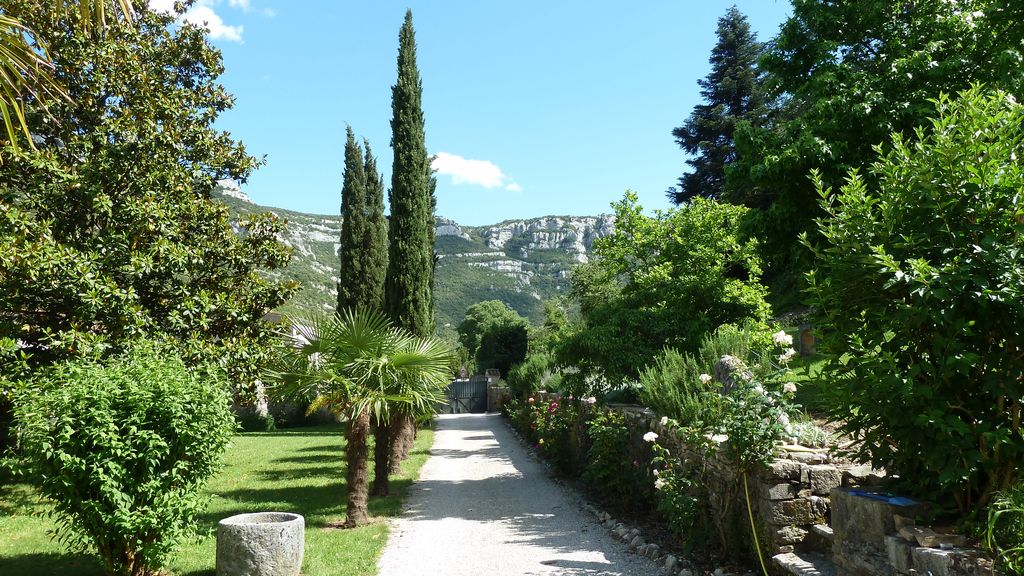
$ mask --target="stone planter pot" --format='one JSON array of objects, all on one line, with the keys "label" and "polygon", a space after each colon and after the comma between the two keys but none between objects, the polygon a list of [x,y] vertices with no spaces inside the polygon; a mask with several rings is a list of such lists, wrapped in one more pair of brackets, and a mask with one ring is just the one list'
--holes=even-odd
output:
[{"label": "stone planter pot", "polygon": [[297,514],[278,512],[264,512],[236,515],[222,520],[218,523],[216,558],[216,572],[218,576],[299,576],[304,552],[304,518]]}]

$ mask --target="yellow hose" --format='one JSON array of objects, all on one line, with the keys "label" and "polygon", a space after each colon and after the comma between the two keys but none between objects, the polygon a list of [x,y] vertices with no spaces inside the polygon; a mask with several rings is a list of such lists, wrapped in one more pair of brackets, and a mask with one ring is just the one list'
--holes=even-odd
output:
[{"label": "yellow hose", "polygon": [[765,576],[769,576],[768,572],[766,568],[760,547],[755,523],[752,511],[748,487],[746,470],[743,473],[743,481],[748,513],[755,545],[760,565]]}]

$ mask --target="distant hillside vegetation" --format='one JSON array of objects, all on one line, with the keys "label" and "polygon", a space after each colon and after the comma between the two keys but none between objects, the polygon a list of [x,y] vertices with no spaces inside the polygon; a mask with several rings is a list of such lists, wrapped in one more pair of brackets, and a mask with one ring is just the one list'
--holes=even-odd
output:
[{"label": "distant hillside vegetation", "polygon": [[[462,320],[466,309],[474,303],[494,299],[500,300],[536,323],[542,319],[543,300],[569,289],[568,277],[572,266],[589,258],[594,240],[612,233],[615,220],[610,214],[593,217],[571,217],[549,216],[525,220],[509,220],[490,226],[468,227],[444,218],[436,219],[436,251],[439,257],[435,282],[435,311],[437,326],[442,330],[447,323],[454,327]],[[271,211],[289,222],[282,240],[294,250],[292,262],[278,275],[299,281],[302,287],[298,294],[278,311],[288,314],[301,315],[314,311],[334,311],[338,261],[337,254],[341,217],[336,215],[314,215],[252,204],[236,187],[228,185],[221,188],[219,198],[237,214]]]}]

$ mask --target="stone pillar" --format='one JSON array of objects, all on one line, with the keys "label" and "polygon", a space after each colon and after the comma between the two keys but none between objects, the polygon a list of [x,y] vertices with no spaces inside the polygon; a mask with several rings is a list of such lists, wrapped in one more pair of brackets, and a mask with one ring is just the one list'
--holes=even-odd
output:
[{"label": "stone pillar", "polygon": [[834,535],[833,560],[837,567],[837,576],[885,576],[893,574],[893,567],[890,561],[886,537],[897,533],[894,515],[912,518],[922,513],[925,505],[903,498],[891,498],[879,490],[860,488],[836,488],[831,491],[832,527]]}]

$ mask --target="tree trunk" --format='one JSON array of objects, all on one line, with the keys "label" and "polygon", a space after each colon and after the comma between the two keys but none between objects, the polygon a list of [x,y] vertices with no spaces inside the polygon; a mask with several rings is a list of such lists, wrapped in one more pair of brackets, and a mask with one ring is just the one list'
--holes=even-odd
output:
[{"label": "tree trunk", "polygon": [[346,431],[347,489],[347,515],[345,527],[354,527],[368,523],[368,465],[369,453],[367,440],[370,433],[370,416],[365,410],[349,421]]},{"label": "tree trunk", "polygon": [[400,470],[401,463],[408,458],[412,446],[415,438],[415,421],[412,416],[403,415],[393,417],[392,424],[393,429],[391,445],[390,470],[392,474],[397,474]]},{"label": "tree trunk", "polygon": [[380,421],[374,427],[373,433],[375,438],[374,457],[374,478],[371,490],[372,496],[385,496],[389,494],[389,478],[391,471],[390,458],[391,452],[392,428],[389,421]]}]

